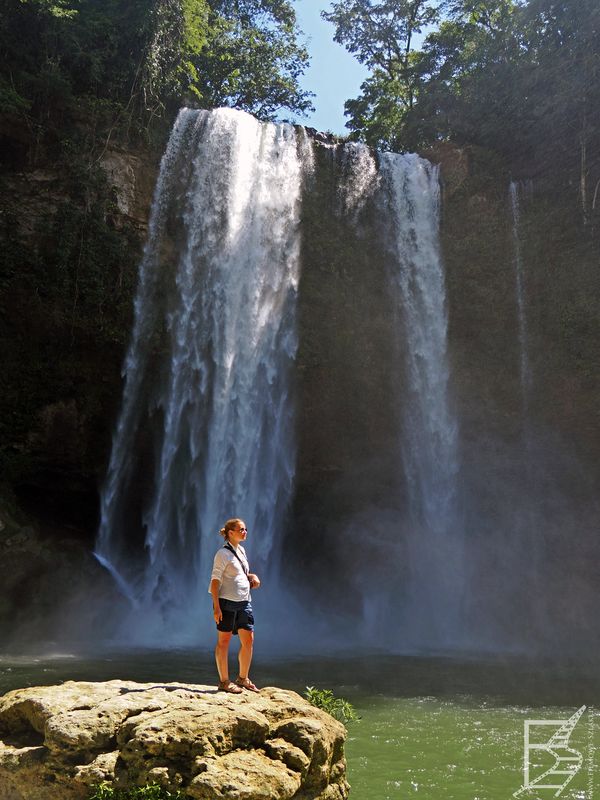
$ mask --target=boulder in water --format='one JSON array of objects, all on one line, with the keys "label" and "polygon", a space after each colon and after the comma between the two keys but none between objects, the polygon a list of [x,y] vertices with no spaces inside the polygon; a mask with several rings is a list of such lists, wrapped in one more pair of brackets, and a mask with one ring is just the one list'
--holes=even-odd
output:
[{"label": "boulder in water", "polygon": [[237,800],[344,800],[348,795],[344,749],[345,729],[341,724],[293,692],[271,687],[257,694],[245,692],[241,695],[218,693],[214,687],[173,683],[156,685],[114,680],[101,683],[68,682],[60,686],[36,687],[12,691],[0,698],[0,800],[83,800],[90,795],[90,787],[103,781],[116,788],[127,788],[155,783],[200,800],[231,798]]}]

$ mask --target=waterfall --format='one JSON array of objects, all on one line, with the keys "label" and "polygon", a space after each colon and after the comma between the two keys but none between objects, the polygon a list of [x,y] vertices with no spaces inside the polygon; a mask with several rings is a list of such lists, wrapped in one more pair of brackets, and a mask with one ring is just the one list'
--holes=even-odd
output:
[{"label": "waterfall", "polygon": [[418,156],[384,153],[379,158],[387,220],[385,224],[388,243],[391,281],[398,308],[398,318],[405,357],[406,388],[404,392],[401,451],[407,489],[409,576],[406,589],[408,621],[417,639],[437,644],[456,639],[462,579],[462,531],[457,509],[458,439],[457,424],[449,401],[449,369],[447,351],[447,319],[444,270],[440,252],[439,231],[440,194],[438,168]]},{"label": "waterfall", "polygon": [[341,149],[341,170],[339,192],[341,213],[349,215],[356,223],[359,214],[364,208],[366,203],[376,190],[379,183],[379,176],[376,162],[369,147],[360,143],[347,142]]},{"label": "waterfall", "polygon": [[[267,585],[276,586],[283,527],[293,491],[296,458],[293,366],[297,350],[296,301],[299,283],[301,198],[305,190],[320,192],[312,143],[303,131],[286,124],[262,124],[247,114],[229,109],[198,111],[183,109],[177,118],[160,170],[139,277],[132,335],[124,366],[124,392],[101,501],[101,521],[95,554],[117,580],[120,592],[136,605],[134,624],[151,639],[167,625],[169,642],[192,640],[206,614],[206,591],[220,524],[231,515],[247,521],[252,565],[259,573],[271,569]],[[418,156],[374,155],[366,146],[354,144],[329,148],[340,179],[334,204],[355,230],[365,231],[376,208],[380,208],[388,278],[397,311],[396,329],[389,332],[398,342],[398,363],[390,367],[406,378],[398,388],[402,412],[397,479],[406,489],[400,536],[408,550],[408,566],[397,551],[389,554],[389,565],[407,575],[401,598],[393,585],[380,587],[366,613],[378,616],[392,597],[407,638],[438,644],[456,634],[462,561],[456,491],[458,463],[457,426],[450,407],[444,272],[439,245],[439,185],[437,169]],[[395,496],[388,507],[401,505]]]},{"label": "waterfall", "polygon": [[531,376],[529,356],[528,332],[525,300],[524,269],[521,245],[519,187],[515,181],[511,181],[509,187],[509,194],[512,226],[513,260],[515,275],[515,286],[518,322],[520,382],[524,414],[527,414]]},{"label": "waterfall", "polygon": [[[295,467],[294,410],[291,367],[297,350],[296,299],[299,277],[299,213],[304,164],[310,166],[310,144],[289,124],[261,124],[248,114],[224,108],[207,112],[183,109],[178,116],[160,169],[137,291],[134,328],[124,368],[125,389],[102,498],[97,553],[132,584],[148,618],[176,620],[183,632],[193,630],[198,612],[186,611],[204,600],[214,552],[219,545],[218,528],[228,516],[242,516],[250,530],[249,547],[256,570],[277,562],[279,534],[290,498]],[[142,557],[131,554],[125,513],[135,482],[135,442],[147,436],[153,463],[143,463],[143,471],[153,470],[153,482],[140,504],[144,537]]]},{"label": "waterfall", "polygon": [[[543,547],[537,532],[545,523],[538,499],[546,493],[540,483],[540,465],[537,460],[530,405],[531,401],[532,377],[530,362],[528,324],[526,307],[525,268],[522,252],[520,185],[517,181],[510,181],[509,188],[510,216],[519,350],[519,382],[521,413],[521,445],[518,452],[522,501],[514,507],[511,535],[510,549],[517,562],[529,564],[528,584],[533,590],[533,595],[540,599],[532,608],[532,613],[537,614],[540,625],[544,625],[542,597],[546,597],[541,584]],[[525,184],[525,191],[531,187]]]}]

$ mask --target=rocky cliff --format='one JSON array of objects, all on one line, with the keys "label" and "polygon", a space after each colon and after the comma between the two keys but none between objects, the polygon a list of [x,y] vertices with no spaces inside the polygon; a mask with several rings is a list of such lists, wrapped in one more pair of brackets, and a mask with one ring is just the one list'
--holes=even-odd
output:
[{"label": "rocky cliff", "polygon": [[[461,612],[471,641],[554,649],[557,636],[566,652],[599,648],[600,639],[590,625],[600,602],[593,566],[600,556],[597,536],[600,447],[600,422],[597,411],[600,388],[598,229],[581,212],[577,188],[549,164],[530,175],[523,164],[517,177],[491,151],[443,145],[424,155],[439,165],[442,188],[441,238],[446,274],[451,403],[459,426],[458,527],[455,534],[465,551],[462,579],[466,594]],[[338,216],[339,197],[331,186],[313,199],[306,218],[313,234],[305,244],[300,301],[301,315],[298,491],[288,548],[295,554],[285,562],[291,583],[303,587],[306,572],[314,576],[319,590],[305,592],[316,608],[343,595],[345,608],[365,615],[372,585],[390,587],[392,603],[402,596],[408,552],[400,559],[391,555],[406,536],[418,536],[418,531],[406,531],[406,487],[402,475],[398,423],[407,394],[402,372],[402,354],[394,351],[392,339],[398,326],[373,213],[364,228]],[[528,371],[524,386],[515,265],[515,234],[520,248]],[[341,181],[341,168],[320,154],[323,186]],[[515,232],[508,186],[515,177],[520,204],[519,230]]]},{"label": "rocky cliff", "polygon": [[63,623],[52,624],[62,602],[86,610],[87,626],[95,617],[89,595],[114,589],[91,555],[98,514],[98,490],[103,478],[112,429],[122,390],[121,367],[131,322],[133,297],[160,152],[141,144],[126,146],[109,144],[86,163],[77,149],[70,160],[60,159],[19,120],[5,115],[0,121],[0,229],[3,241],[0,276],[0,548],[7,575],[0,598],[0,630],[21,633],[27,639],[36,619],[47,619],[46,635],[53,638]]},{"label": "rocky cliff", "polygon": [[[462,511],[472,584],[479,587],[480,608],[469,612],[484,633],[490,618],[511,637],[518,616],[519,637],[526,642],[558,623],[568,642],[591,643],[583,621],[593,615],[598,602],[593,566],[599,555],[597,538],[600,432],[598,413],[600,354],[597,307],[599,239],[594,223],[579,213],[576,187],[554,183],[551,169],[523,177],[520,239],[524,266],[531,372],[526,398],[520,383],[520,357],[508,167],[487,151],[443,146],[426,155],[440,164],[443,187],[442,240],[446,270],[452,400],[460,426]],[[12,142],[2,176],[1,202],[7,247],[0,305],[0,353],[3,362],[0,416],[0,444],[4,479],[20,504],[35,515],[49,566],[67,538],[89,552],[97,524],[98,489],[107,463],[111,432],[121,395],[120,369],[130,326],[135,276],[160,153],[143,149],[107,149],[94,169],[77,179],[32,155],[34,141],[7,127],[3,139]],[[403,577],[388,559],[390,543],[396,543],[407,491],[399,467],[397,432],[405,388],[392,335],[397,313],[388,290],[375,209],[367,210],[361,223],[339,214],[339,170],[326,141],[315,153],[320,189],[310,195],[303,212],[302,272],[299,295],[298,410],[298,460],[293,522],[288,531],[285,566],[291,582],[321,604],[320,588],[346,593],[351,612],[362,612],[361,593],[366,574],[392,586]],[[47,566],[34,570],[27,556],[25,520],[0,535],[18,574],[3,606],[6,626],[17,608],[26,608]],[[337,584],[333,590],[327,566],[335,557]],[[512,569],[530,560],[537,565],[531,574]],[[507,591],[506,575],[519,576]]]},{"label": "rocky cliff", "polygon": [[[0,171],[0,223],[4,244],[0,275],[0,356],[3,364],[0,397],[0,461],[4,481],[11,484],[23,505],[47,521],[57,520],[90,531],[95,525],[97,487],[102,477],[112,425],[121,390],[120,369],[131,320],[133,295],[160,153],[143,148],[105,148],[100,157],[82,165],[80,153],[74,164],[59,163],[35,152],[35,140],[23,135],[19,128],[5,127],[0,134],[7,156]],[[24,149],[19,158],[14,155],[14,139],[19,135]]]}]

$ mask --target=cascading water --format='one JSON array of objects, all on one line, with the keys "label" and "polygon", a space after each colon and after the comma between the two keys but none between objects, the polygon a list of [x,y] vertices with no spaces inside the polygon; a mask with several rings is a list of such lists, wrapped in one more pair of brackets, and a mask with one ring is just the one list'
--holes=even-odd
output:
[{"label": "cascading water", "polygon": [[457,641],[461,586],[463,581],[462,534],[457,508],[457,477],[459,465],[457,424],[450,407],[445,278],[439,243],[439,219],[440,197],[438,168],[418,156],[385,153],[380,156],[383,198],[388,210],[385,225],[388,243],[390,276],[397,298],[399,322],[402,326],[407,380],[402,419],[402,460],[407,484],[409,584],[406,588],[406,627],[418,641],[439,644]]},{"label": "cascading water", "polygon": [[340,212],[357,222],[368,201],[375,196],[386,247],[388,275],[396,309],[397,364],[392,369],[406,378],[396,383],[401,411],[399,416],[401,453],[398,467],[399,481],[404,487],[401,512],[389,521],[397,530],[394,538],[385,533],[386,570],[392,562],[396,573],[362,599],[366,626],[378,640],[391,634],[390,611],[392,607],[402,644],[441,646],[457,641],[461,625],[461,596],[464,577],[462,526],[458,511],[457,482],[459,465],[457,424],[450,407],[445,276],[440,252],[439,231],[440,191],[438,169],[416,155],[374,154],[362,144],[345,145],[340,160]]},{"label": "cascading water", "polygon": [[[124,368],[125,388],[102,499],[97,555],[114,576],[124,595],[137,602],[136,627],[142,614],[149,639],[168,622],[171,641],[192,641],[206,610],[206,589],[220,522],[234,513],[248,522],[253,566],[260,572],[271,567],[270,585],[276,585],[281,528],[292,493],[295,467],[293,365],[297,347],[296,304],[300,265],[300,207],[305,178],[313,169],[313,143],[290,125],[261,124],[245,113],[224,109],[208,112],[183,110],[179,115],[161,166],[137,292],[132,338]],[[416,156],[374,155],[364,144],[330,148],[339,165],[338,211],[360,227],[364,210],[378,198],[397,313],[397,338],[404,354],[406,381],[403,402],[401,467],[406,491],[405,532],[410,564],[401,564],[397,553],[390,558],[406,576],[401,597],[393,593],[405,638],[438,645],[455,636],[461,564],[456,498],[457,428],[449,406],[444,276],[439,249],[439,187],[437,169]],[[394,587],[381,587],[366,604],[366,615],[380,615]]]},{"label": "cascading water", "polygon": [[517,306],[520,368],[520,382],[524,415],[526,416],[531,384],[531,377],[527,319],[525,301],[525,281],[521,242],[521,218],[519,196],[519,184],[511,180],[509,187],[509,195],[511,212],[513,252],[513,260],[515,275],[515,289]]},{"label": "cascading water", "polygon": [[[205,604],[206,588],[220,524],[230,515],[242,516],[256,537],[250,542],[255,569],[277,562],[278,529],[283,521],[291,493],[295,464],[291,367],[297,348],[295,311],[299,274],[299,209],[304,165],[310,166],[310,144],[289,125],[261,124],[248,114],[225,109],[206,112],[183,109],[179,115],[161,166],[135,306],[135,324],[124,370],[125,390],[102,499],[97,552],[129,583],[140,600],[150,627],[168,615],[172,637],[193,630]],[[133,449],[147,425],[153,428],[154,482],[143,503],[144,557],[135,561],[128,552],[126,511],[135,469]],[[169,255],[165,232],[176,240],[176,253]]]},{"label": "cascading water", "polygon": [[363,209],[367,201],[377,189],[379,182],[379,175],[376,162],[369,147],[360,143],[348,142],[342,148],[340,191],[341,209],[342,213],[348,214],[356,221],[359,214]]},{"label": "cascading water", "polygon": [[511,180],[509,188],[510,217],[512,238],[519,353],[519,382],[521,413],[521,443],[520,454],[521,485],[524,501],[523,505],[515,508],[510,548],[518,560],[529,564],[528,584],[534,589],[533,594],[541,600],[532,605],[532,613],[543,614],[541,599],[545,596],[540,585],[542,570],[542,546],[537,532],[544,523],[536,500],[544,494],[539,484],[539,467],[536,463],[530,404],[533,381],[530,360],[526,297],[525,268],[522,250],[520,183]]}]

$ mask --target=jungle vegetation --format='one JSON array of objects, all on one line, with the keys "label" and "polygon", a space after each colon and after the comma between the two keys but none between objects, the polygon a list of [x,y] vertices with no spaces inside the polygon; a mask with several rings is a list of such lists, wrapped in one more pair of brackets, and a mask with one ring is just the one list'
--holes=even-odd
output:
[{"label": "jungle vegetation", "polygon": [[204,109],[227,104],[245,110],[267,120],[285,111],[301,114],[311,108],[310,94],[300,88],[299,79],[308,62],[308,53],[302,44],[291,0],[57,0],[2,0],[0,18],[0,112],[18,114],[32,127],[51,127],[56,134],[64,133],[66,122],[73,126],[85,119],[91,134],[99,127],[122,134],[133,129],[149,131],[156,118],[171,117],[174,109],[188,102]]},{"label": "jungle vegetation", "polygon": [[398,151],[417,150],[448,140],[459,146],[470,145],[485,148],[518,165],[529,164],[532,173],[541,165],[553,164],[578,178],[583,213],[586,218],[597,199],[598,183],[590,183],[590,176],[598,167],[598,155],[592,165],[593,144],[600,137],[600,4],[595,0],[340,0],[322,15],[334,25],[334,38],[370,70],[358,96],[345,102],[351,136],[377,147]]}]

